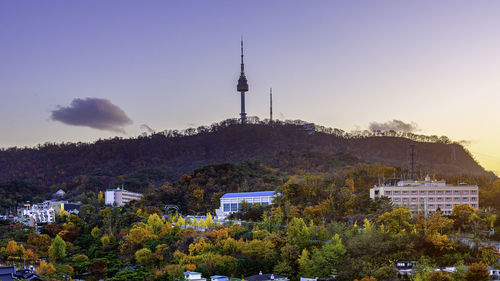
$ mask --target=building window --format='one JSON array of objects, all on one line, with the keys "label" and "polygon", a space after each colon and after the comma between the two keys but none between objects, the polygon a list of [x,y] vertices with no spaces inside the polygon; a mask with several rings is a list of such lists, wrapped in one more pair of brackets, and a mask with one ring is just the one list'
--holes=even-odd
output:
[{"label": "building window", "polygon": [[394,195],[399,195],[400,192],[398,191],[394,191]]},{"label": "building window", "polygon": [[442,190],[438,190],[437,193],[438,194],[443,194],[443,191]]},{"label": "building window", "polygon": [[476,201],[478,199],[475,197],[471,197],[471,201]]},{"label": "building window", "polygon": [[452,192],[448,190],[446,191],[445,192],[446,195],[450,195],[451,193]]},{"label": "building window", "polygon": [[450,197],[446,197],[445,201],[446,200],[448,202],[452,201],[452,198]]},{"label": "building window", "polygon": [[417,191],[413,190],[415,191],[411,191],[412,196],[413,195],[416,195],[417,193]]},{"label": "building window", "polygon": [[433,202],[434,200],[433,196],[432,198],[431,196],[429,199],[430,202]]},{"label": "building window", "polygon": [[233,212],[237,212],[238,210],[238,203],[231,203],[231,211]]},{"label": "building window", "polygon": [[472,194],[476,194],[476,191],[475,190],[471,190],[470,193]]},{"label": "building window", "polygon": [[416,199],[418,198],[415,197],[411,198],[412,203],[413,202],[416,202],[418,200]]},{"label": "building window", "polygon": [[463,197],[463,199],[462,197],[463,201],[468,201],[468,197]]},{"label": "building window", "polygon": [[438,197],[437,200],[438,201],[443,201],[443,198],[442,197]]},{"label": "building window", "polygon": [[463,191],[462,194],[464,195],[468,195],[468,191]]},{"label": "building window", "polygon": [[446,204],[447,209],[448,208],[451,208],[451,204]]},{"label": "building window", "polygon": [[386,190],[385,195],[391,195],[391,191],[387,191]]},{"label": "building window", "polygon": [[460,197],[456,197],[455,196],[454,201],[460,201]]},{"label": "building window", "polygon": [[476,204],[472,204],[472,207],[477,208],[477,205]]},{"label": "building window", "polygon": [[424,190],[420,191],[421,196],[422,195],[425,195],[426,193],[426,191],[422,191]]},{"label": "building window", "polygon": [[393,199],[395,200],[393,201],[400,201],[400,198],[398,197]]},{"label": "building window", "polygon": [[441,204],[436,205],[439,207],[437,208],[443,208],[443,205]]},{"label": "building window", "polygon": [[406,198],[403,198],[403,201],[408,201],[408,198],[404,197]]},{"label": "building window", "polygon": [[428,204],[429,208],[434,208],[434,204],[429,204],[429,206]]},{"label": "building window", "polygon": [[223,207],[223,211],[226,212],[230,212],[231,211],[230,206],[230,204],[224,204]]},{"label": "building window", "polygon": [[269,205],[269,202],[261,202],[261,205]]},{"label": "building window", "polygon": [[407,195],[408,193],[408,191],[403,191],[403,195]]},{"label": "building window", "polygon": [[430,195],[434,195],[434,191],[429,191],[428,194]]},{"label": "building window", "polygon": [[459,195],[460,193],[460,191],[454,191],[454,192],[455,195]]}]

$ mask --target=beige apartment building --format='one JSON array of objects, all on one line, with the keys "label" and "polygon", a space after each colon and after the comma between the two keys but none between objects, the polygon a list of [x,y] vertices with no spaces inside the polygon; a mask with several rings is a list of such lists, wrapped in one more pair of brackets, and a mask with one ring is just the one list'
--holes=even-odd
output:
[{"label": "beige apartment building", "polygon": [[399,181],[393,184],[384,184],[370,188],[370,197],[373,199],[385,196],[389,198],[394,205],[399,206],[405,206],[409,208],[413,214],[420,213],[424,213],[428,214],[434,212],[439,209],[445,214],[450,215],[455,205],[468,205],[478,209],[479,203],[478,186],[464,183],[457,185],[449,185],[444,181],[431,180],[428,175],[424,181],[404,180]]}]

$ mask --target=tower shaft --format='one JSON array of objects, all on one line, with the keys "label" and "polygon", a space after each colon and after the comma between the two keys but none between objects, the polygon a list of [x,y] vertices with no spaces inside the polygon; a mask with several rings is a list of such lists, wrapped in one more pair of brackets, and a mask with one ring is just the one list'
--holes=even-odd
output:
[{"label": "tower shaft", "polygon": [[246,123],[246,119],[245,104],[245,92],[240,92],[241,94],[241,114],[240,112],[241,123],[244,124]]}]

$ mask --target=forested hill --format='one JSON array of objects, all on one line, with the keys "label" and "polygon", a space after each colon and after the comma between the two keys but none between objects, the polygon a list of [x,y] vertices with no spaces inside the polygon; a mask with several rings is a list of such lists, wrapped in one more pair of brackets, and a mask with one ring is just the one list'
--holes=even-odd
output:
[{"label": "forested hill", "polygon": [[[445,174],[464,173],[470,175],[486,174],[486,172],[461,145],[450,142],[446,137],[424,136],[393,132],[363,132],[353,135],[340,130],[305,124],[301,121],[264,123],[256,121],[252,124],[240,125],[234,120],[226,120],[208,127],[202,127],[181,131],[167,131],[137,138],[124,139],[118,138],[98,141],[90,144],[84,143],[47,144],[32,148],[9,148],[0,151],[0,181],[26,180],[37,186],[47,188],[52,185],[58,185],[72,182],[76,178],[89,175],[119,178],[139,170],[153,167],[158,168],[162,178],[176,180],[181,174],[190,173],[195,169],[209,164],[225,162],[240,162],[246,160],[258,160],[266,165],[292,174],[298,171],[327,172],[333,171],[337,168],[362,162],[367,163],[378,163],[405,168],[407,164],[409,143],[416,144],[418,169],[423,172],[439,172]],[[452,156],[452,149],[455,153],[455,161]]]}]

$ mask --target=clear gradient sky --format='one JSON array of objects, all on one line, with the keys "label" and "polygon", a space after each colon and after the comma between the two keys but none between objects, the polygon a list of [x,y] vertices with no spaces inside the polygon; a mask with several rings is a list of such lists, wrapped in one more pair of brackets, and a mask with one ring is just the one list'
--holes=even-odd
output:
[{"label": "clear gradient sky", "polygon": [[[235,91],[239,70],[239,39],[244,35],[246,54],[246,72],[250,88],[247,97],[247,114],[268,118],[268,90],[273,87],[275,117],[282,119],[300,119],[348,131],[367,128],[370,123],[397,119],[418,124],[418,133],[444,135],[454,140],[469,140],[468,147],[485,168],[500,173],[500,1],[293,1],[289,0],[237,1],[28,1],[0,0],[0,147],[34,145],[45,142],[88,141],[120,135],[126,137],[141,134],[140,124],[146,124],[157,131],[209,124],[239,115],[239,95]],[[133,123],[124,127],[126,134],[68,125],[50,119],[51,111],[70,104],[73,99],[88,97],[107,99],[123,110]]]}]

